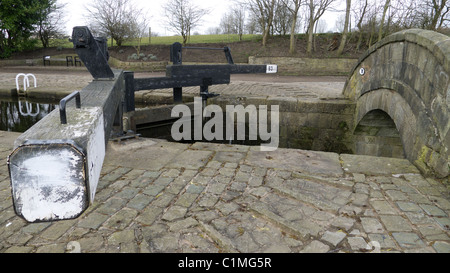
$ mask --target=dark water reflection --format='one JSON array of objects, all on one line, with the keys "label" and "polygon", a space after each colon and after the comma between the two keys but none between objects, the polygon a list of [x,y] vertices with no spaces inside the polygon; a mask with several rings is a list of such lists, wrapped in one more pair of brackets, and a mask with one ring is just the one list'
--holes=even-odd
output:
[{"label": "dark water reflection", "polygon": [[0,100],[0,130],[4,131],[19,132],[24,132],[56,108],[56,105],[48,102],[31,101],[23,99],[12,99],[6,98]]}]

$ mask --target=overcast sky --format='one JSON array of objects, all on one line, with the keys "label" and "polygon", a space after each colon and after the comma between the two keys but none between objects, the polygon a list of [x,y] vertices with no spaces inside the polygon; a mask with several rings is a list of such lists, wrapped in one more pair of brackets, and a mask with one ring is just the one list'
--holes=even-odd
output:
[{"label": "overcast sky", "polygon": [[[201,25],[193,31],[198,33],[205,34],[210,27],[218,27],[221,19],[224,13],[228,12],[234,1],[226,0],[192,0],[194,4],[202,8],[211,10],[210,14],[203,16]],[[141,7],[145,10],[147,10],[150,18],[150,25],[153,33],[157,33],[161,36],[167,36],[175,34],[164,26],[164,12],[162,6],[168,0],[134,0]],[[66,30],[67,34],[71,35],[73,27],[87,25],[83,16],[86,14],[84,7],[92,2],[92,0],[58,0],[59,3],[66,3],[66,22],[67,20]],[[324,15],[328,22],[328,28],[334,28],[334,24],[333,20],[336,15],[335,13],[329,13]]]}]

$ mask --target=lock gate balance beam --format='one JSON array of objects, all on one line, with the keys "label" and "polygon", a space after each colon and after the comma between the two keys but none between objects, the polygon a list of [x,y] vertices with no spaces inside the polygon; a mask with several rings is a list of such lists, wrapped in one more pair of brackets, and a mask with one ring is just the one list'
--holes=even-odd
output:
[{"label": "lock gate balance beam", "polygon": [[[110,69],[104,53],[100,52],[97,40],[93,38],[88,29],[84,27],[76,27],[72,38],[79,55],[95,79],[87,86],[78,93],[72,94],[61,101],[59,112],[57,108],[17,138],[14,144],[14,151],[8,156],[8,164],[15,212],[29,222],[39,222],[77,218],[93,202],[105,154],[106,144],[114,127],[114,121],[121,118],[122,103],[124,99],[125,79],[123,71]],[[89,60],[97,59],[97,63],[93,63]]]},{"label": "lock gate balance beam", "polygon": [[[231,55],[231,51],[229,47],[219,48],[191,47],[184,47],[179,43],[173,43],[170,48],[170,59],[173,64],[166,67],[166,77],[136,78],[135,80],[133,72],[128,72],[126,78],[127,83],[125,105],[125,112],[131,112],[135,110],[134,91],[173,88],[174,103],[178,103],[182,102],[182,87],[200,86],[200,95],[205,103],[208,98],[218,95],[209,92],[208,87],[213,85],[228,84],[230,83],[231,74],[246,74],[267,73],[265,74],[277,73],[277,65],[270,64],[266,65],[239,65],[235,64]],[[223,50],[228,63],[215,65],[182,65],[182,48],[190,49],[211,50]]]}]

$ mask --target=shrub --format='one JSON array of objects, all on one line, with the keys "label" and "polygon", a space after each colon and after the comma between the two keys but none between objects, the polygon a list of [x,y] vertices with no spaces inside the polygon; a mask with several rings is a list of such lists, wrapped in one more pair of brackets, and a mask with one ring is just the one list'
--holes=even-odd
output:
[{"label": "shrub", "polygon": [[133,55],[128,56],[128,60],[138,60],[139,58],[139,56],[135,53],[131,54]]}]

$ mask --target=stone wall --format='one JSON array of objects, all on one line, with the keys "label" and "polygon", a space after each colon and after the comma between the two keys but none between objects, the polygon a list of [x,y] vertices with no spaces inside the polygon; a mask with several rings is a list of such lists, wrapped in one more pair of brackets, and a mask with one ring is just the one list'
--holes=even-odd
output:
[{"label": "stone wall", "polygon": [[[253,104],[258,110],[261,105],[267,106],[268,110],[274,105],[279,105],[279,148],[287,148],[353,154],[358,154],[387,157],[405,158],[404,152],[399,133],[390,118],[373,117],[376,121],[366,119],[367,124],[360,123],[355,133],[352,129],[356,104],[349,100],[343,99],[324,100],[311,98],[311,99],[275,96],[240,96],[222,95],[208,100],[209,104],[219,105],[224,112],[227,105],[241,105],[245,107]],[[175,120],[171,116],[172,103],[173,98],[170,93],[160,97],[153,95],[151,100],[162,104],[146,108],[137,109],[133,116],[134,127],[127,121],[128,129],[135,130],[137,125],[138,132],[148,137],[166,138],[170,140],[170,129],[172,124],[166,121]],[[245,141],[233,141],[232,144],[260,145],[262,141],[248,141],[248,134]],[[190,107],[193,114],[193,96],[183,96],[184,104]],[[152,128],[150,132],[145,129],[149,123],[153,123],[157,126]],[[165,128],[159,128],[158,123],[164,124]],[[245,130],[247,134],[249,130],[247,122]],[[267,114],[270,122],[271,111]],[[228,143],[226,140],[220,143]]]},{"label": "stone wall", "polygon": [[[349,129],[353,122],[355,105],[351,102],[347,100],[329,100],[331,101],[312,99],[308,101],[304,99],[300,100],[290,97],[272,97],[250,96],[237,98],[233,96],[220,95],[222,96],[209,99],[207,103],[218,105],[225,111],[227,105],[242,105],[246,107],[253,104],[258,110],[260,105],[266,106],[270,111],[272,105],[279,105],[279,131],[280,135],[279,144],[279,148],[293,148],[307,150],[323,151],[341,153],[353,153],[353,142],[352,133]],[[159,106],[150,108],[137,110],[134,114],[134,121],[137,125],[150,122],[159,122],[161,119],[166,120],[174,119],[170,117],[171,111],[168,106]],[[271,113],[269,111],[268,115],[270,121]],[[252,143],[244,143],[248,145]],[[248,127],[246,131],[248,134]]]},{"label": "stone wall", "polygon": [[[352,140],[349,129],[349,124],[353,122],[354,104],[346,100],[334,100],[330,101],[311,99],[312,100],[277,97],[270,97],[262,101],[257,100],[247,97],[243,105],[253,104],[254,105],[267,105],[268,109],[273,105],[279,105],[280,112],[280,116],[279,120],[280,124],[280,147],[289,148],[340,153],[354,153],[351,149],[352,145]],[[225,96],[216,98],[226,100]]]},{"label": "stone wall", "polygon": [[168,62],[164,61],[158,62],[127,62],[121,61],[112,57],[110,57],[108,62],[110,66],[118,69],[131,70],[137,72],[164,72],[166,69],[167,64],[168,66]]},{"label": "stone wall", "polygon": [[379,109],[387,113],[394,121],[401,137],[406,156],[413,163],[424,173],[441,177],[447,177],[450,172],[449,158],[450,138],[450,118],[449,114],[450,100],[450,37],[431,31],[414,29],[400,32],[392,35],[370,48],[362,57],[354,68],[344,90],[344,95],[356,102],[356,109],[355,122],[352,126],[352,129],[356,128],[360,120],[370,111]]},{"label": "stone wall", "polygon": [[335,58],[325,58],[321,59],[317,58],[303,58],[281,57],[261,57],[249,56],[249,64],[278,64],[278,74],[303,75],[307,76],[311,75],[318,76],[338,76],[343,75],[347,76],[357,62],[357,59]]},{"label": "stone wall", "polygon": [[[357,62],[357,59],[335,58],[325,58],[321,59],[317,58],[303,58],[281,57],[260,57],[250,56],[249,59],[248,64],[278,64],[278,74],[289,75],[322,76],[340,76],[345,75],[346,77]],[[113,67],[121,69],[127,69],[135,71],[140,71],[165,72],[168,62],[123,62],[111,57],[109,61],[110,65]]]}]

